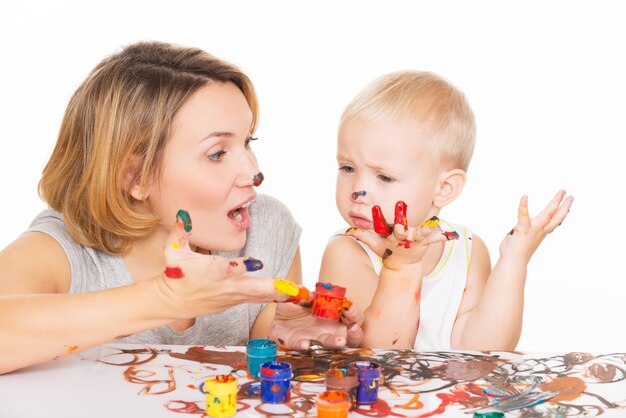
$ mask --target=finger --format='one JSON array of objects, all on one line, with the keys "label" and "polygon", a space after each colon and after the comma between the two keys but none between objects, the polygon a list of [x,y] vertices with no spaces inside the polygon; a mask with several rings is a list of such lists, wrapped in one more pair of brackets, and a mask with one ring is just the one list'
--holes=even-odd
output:
[{"label": "finger", "polygon": [[239,257],[241,258],[225,259],[229,263],[226,267],[224,272],[226,277],[230,277],[243,275],[247,272],[252,272],[260,270],[263,268],[263,263],[261,260],[251,257]]},{"label": "finger", "polygon": [[525,195],[523,195],[520,200],[518,211],[518,226],[524,228],[528,228],[531,226],[531,222],[529,214],[528,205],[528,197]]},{"label": "finger", "polygon": [[566,193],[565,190],[559,190],[554,197],[548,204],[537,216],[537,220],[543,225],[547,224],[553,217],[556,213]]},{"label": "finger", "polygon": [[346,343],[347,347],[358,347],[361,345],[364,336],[362,328],[357,323],[353,323],[348,326],[347,330]]},{"label": "finger", "polygon": [[397,201],[395,209],[395,213],[394,224],[402,226],[405,232],[406,232],[408,228],[407,213],[407,207],[406,203],[402,201]]},{"label": "finger", "polygon": [[343,335],[339,335],[332,333],[323,333],[316,337],[316,340],[325,348],[330,350],[334,350],[339,349],[345,347],[347,341],[345,334],[345,327],[341,327],[344,331]]},{"label": "finger", "polygon": [[347,325],[355,323],[359,326],[363,324],[364,320],[364,315],[362,311],[353,303],[350,308],[343,312],[342,319]]},{"label": "finger", "polygon": [[372,220],[374,227],[374,231],[380,235],[384,237],[391,235],[392,230],[389,226],[385,219],[380,206],[376,205],[372,207]]},{"label": "finger", "polygon": [[564,221],[573,203],[574,199],[572,196],[568,196],[559,208],[545,228],[549,232],[551,232]]},{"label": "finger", "polygon": [[362,242],[372,249],[377,255],[382,256],[387,248],[385,244],[385,240],[381,236],[376,233],[369,230],[362,229],[358,228],[350,228],[346,233],[346,235],[353,237]]}]

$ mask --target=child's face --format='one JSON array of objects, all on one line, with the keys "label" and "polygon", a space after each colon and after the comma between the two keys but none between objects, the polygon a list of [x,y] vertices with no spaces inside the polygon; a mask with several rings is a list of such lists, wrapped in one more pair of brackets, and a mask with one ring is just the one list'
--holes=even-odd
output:
[{"label": "child's face", "polygon": [[[343,218],[350,226],[367,229],[373,229],[371,207],[379,204],[388,223],[393,223],[396,202],[402,199],[407,205],[408,224],[416,227],[439,211],[432,205],[436,191],[438,178],[443,171],[437,159],[424,143],[424,138],[415,124],[401,121],[381,121],[369,122],[356,119],[345,121],[339,130],[337,159],[339,168],[336,190],[336,204]],[[365,195],[354,193],[365,190]]]},{"label": "child's face", "polygon": [[191,216],[193,229],[190,238],[190,243],[201,248],[223,251],[236,251],[243,247],[250,221],[247,209],[231,212],[247,203],[256,196],[253,186],[253,176],[259,171],[255,155],[248,146],[252,117],[252,113],[241,91],[232,84],[211,83],[197,91],[180,109],[173,121],[173,131],[165,148],[160,176],[149,189],[149,201],[153,211],[167,231],[174,226],[178,209],[187,210]]}]

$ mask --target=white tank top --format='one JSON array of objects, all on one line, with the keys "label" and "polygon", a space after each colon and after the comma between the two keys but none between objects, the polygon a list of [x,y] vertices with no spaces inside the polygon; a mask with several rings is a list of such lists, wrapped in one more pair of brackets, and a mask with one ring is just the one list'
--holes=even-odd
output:
[{"label": "white tank top", "polygon": [[[458,312],[466,284],[468,271],[472,248],[472,231],[461,225],[452,224],[440,219],[440,227],[445,231],[457,231],[459,239],[446,242],[440,259],[432,272],[424,277],[422,286],[419,327],[413,349],[424,351],[450,350],[452,329]],[[355,239],[367,253],[377,274],[380,274],[382,266],[382,259],[375,254],[367,245]]]}]

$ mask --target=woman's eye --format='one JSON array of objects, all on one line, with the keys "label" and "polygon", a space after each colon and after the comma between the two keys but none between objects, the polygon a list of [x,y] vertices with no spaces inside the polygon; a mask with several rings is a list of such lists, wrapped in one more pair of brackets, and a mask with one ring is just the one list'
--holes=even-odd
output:
[{"label": "woman's eye", "polygon": [[383,182],[389,183],[394,181],[394,179],[388,176],[380,174],[381,175],[378,175],[379,180],[381,180]]},{"label": "woman's eye", "polygon": [[208,159],[212,161],[220,161],[222,158],[226,153],[226,151],[225,150],[221,150],[209,155],[208,154]]},{"label": "woman's eye", "polygon": [[244,142],[246,148],[250,148],[251,143],[249,142],[258,140],[258,137],[248,137],[250,138],[246,138],[245,143]]},{"label": "woman's eye", "polygon": [[343,171],[347,173],[352,173],[354,172],[354,168],[350,166],[340,166],[339,169],[341,171]]}]

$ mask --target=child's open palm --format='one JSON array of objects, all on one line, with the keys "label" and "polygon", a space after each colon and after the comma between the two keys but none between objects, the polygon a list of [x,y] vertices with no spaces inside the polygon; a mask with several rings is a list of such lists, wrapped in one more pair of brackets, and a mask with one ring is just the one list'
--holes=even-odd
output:
[{"label": "child's open palm", "polygon": [[505,237],[500,246],[500,253],[502,258],[515,257],[521,258],[527,263],[533,254],[545,237],[561,224],[567,215],[574,200],[572,196],[569,196],[564,200],[566,193],[564,190],[560,190],[544,209],[536,217],[530,218],[528,207],[528,196],[521,196],[518,212],[518,223]]}]

